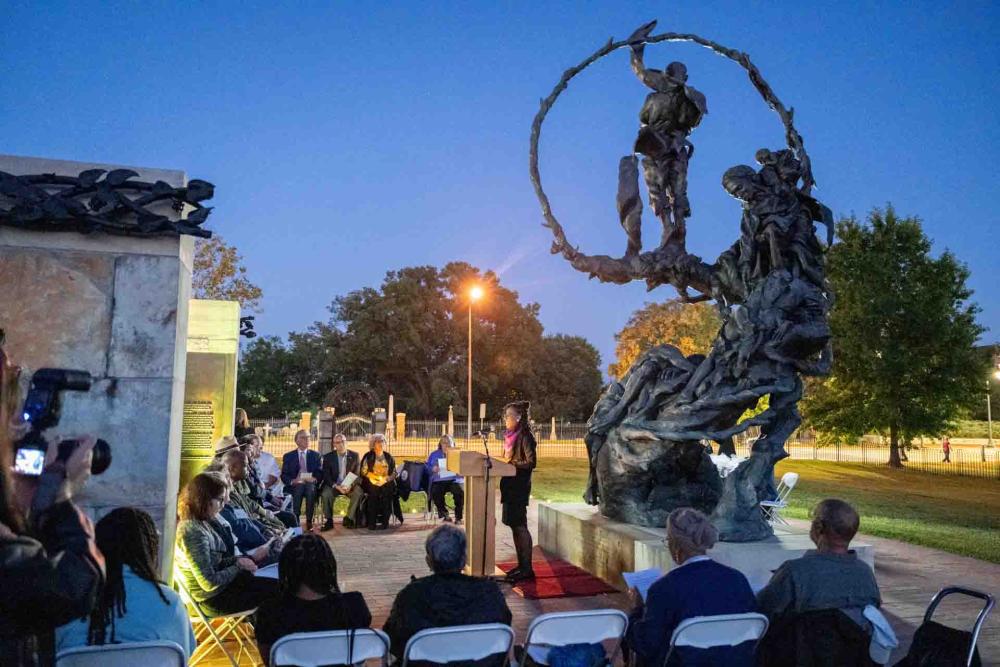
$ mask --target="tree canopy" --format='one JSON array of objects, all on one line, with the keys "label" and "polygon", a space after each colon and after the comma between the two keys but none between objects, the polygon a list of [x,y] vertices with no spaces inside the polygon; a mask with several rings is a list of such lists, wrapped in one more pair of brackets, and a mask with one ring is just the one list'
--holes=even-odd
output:
[{"label": "tree canopy", "polygon": [[193,298],[239,301],[243,310],[251,312],[259,312],[262,290],[250,281],[240,255],[235,247],[226,244],[220,236],[214,235],[209,239],[199,239],[196,243],[192,280]]},{"label": "tree canopy", "polygon": [[969,301],[972,293],[965,283],[970,272],[947,250],[937,258],[931,257],[931,244],[916,217],[899,217],[890,205],[885,211],[875,209],[862,224],[852,217],[837,224],[838,242],[829,251],[827,271],[836,298],[830,317],[834,341],[834,369],[829,379],[812,385],[803,408],[808,421],[819,430],[838,435],[854,437],[873,431],[890,434],[890,464],[900,466],[899,445],[918,435],[943,433],[950,421],[984,389],[987,370],[974,345],[983,330],[976,322],[977,306]]},{"label": "tree canopy", "polygon": [[[537,303],[520,304],[517,293],[503,286],[493,272],[483,272],[466,263],[453,262],[440,269],[428,266],[410,267],[388,272],[380,288],[367,287],[335,298],[329,308],[329,321],[314,323],[307,331],[290,334],[287,344],[271,337],[248,344],[242,361],[239,388],[239,403],[253,414],[266,416],[320,405],[334,386],[359,381],[375,389],[383,402],[389,393],[395,394],[397,410],[407,412],[411,418],[443,418],[451,404],[457,417],[465,417],[469,290],[473,284],[482,286],[485,297],[472,305],[474,415],[480,402],[487,403],[489,413],[496,416],[503,404],[520,397],[532,400],[536,418],[586,419],[601,391],[600,357],[596,349],[583,338],[563,335],[544,336]],[[292,375],[297,386],[291,397],[283,392],[285,387],[267,376],[281,370]],[[268,373],[249,368],[253,365],[270,366]]]},{"label": "tree canopy", "polygon": [[612,377],[621,378],[641,354],[656,345],[667,344],[675,345],[684,355],[708,352],[721,325],[721,320],[714,306],[707,303],[690,304],[678,299],[671,299],[661,303],[648,303],[641,309],[634,312],[625,326],[616,336],[616,361],[609,366],[608,371]]}]

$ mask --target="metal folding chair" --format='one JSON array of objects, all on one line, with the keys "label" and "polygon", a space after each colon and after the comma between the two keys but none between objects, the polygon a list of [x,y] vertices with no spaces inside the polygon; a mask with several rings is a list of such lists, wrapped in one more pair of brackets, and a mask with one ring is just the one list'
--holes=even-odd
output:
[{"label": "metal folding chair", "polygon": [[614,664],[628,625],[628,617],[624,612],[614,609],[600,609],[583,611],[547,613],[537,617],[529,625],[523,652],[538,664],[548,665],[548,652],[554,647],[578,643],[595,643],[610,640],[615,642],[613,651],[609,658],[609,663]]},{"label": "metal folding chair", "polygon": [[923,623],[931,622],[934,611],[945,597],[955,594],[970,596],[984,601],[984,606],[978,614],[972,629],[966,661],[966,666],[972,666],[978,638],[985,620],[995,605],[993,596],[979,591],[955,586],[950,586],[942,589],[933,596],[925,613]]},{"label": "metal folding chair", "polygon": [[185,652],[177,643],[169,641],[140,642],[77,647],[59,652],[56,658],[56,667],[134,667],[138,665],[145,667],[185,667],[187,663]]},{"label": "metal folding chair", "polygon": [[777,488],[777,496],[775,500],[770,500],[760,501],[760,507],[766,518],[772,525],[779,523],[785,525],[789,525],[780,512],[788,506],[787,499],[799,480],[799,474],[794,472],[787,472],[782,477]]},{"label": "metal folding chair", "polygon": [[427,661],[437,663],[480,660],[492,655],[504,654],[504,665],[508,665],[514,638],[514,632],[509,626],[497,623],[426,629],[412,636],[405,647],[402,663],[402,667],[407,667],[410,661]]},{"label": "metal folding chair", "polygon": [[[193,666],[206,658],[212,650],[212,644],[218,647],[234,667],[238,667],[241,658],[244,652],[252,656],[249,646],[255,646],[255,641],[243,626],[254,612],[256,608],[220,616],[208,616],[186,588],[181,572],[175,568],[174,573],[174,583],[182,600],[189,609],[195,612],[193,619],[196,625],[195,632],[198,647],[190,658],[189,665]],[[240,647],[235,659],[224,646],[224,640],[231,635]],[[216,628],[211,625],[213,621],[220,622]],[[210,637],[213,643],[208,643],[203,640]]]},{"label": "metal folding chair", "polygon": [[667,664],[676,647],[687,647],[702,649],[725,646],[735,646],[747,641],[759,641],[768,629],[768,618],[760,613],[745,613],[694,617],[682,621],[673,632],[669,649],[662,664]]},{"label": "metal folding chair", "polygon": [[383,631],[369,629],[360,629],[290,634],[280,639],[270,648],[270,665],[295,665],[299,667],[316,667],[329,664],[361,664],[370,659],[379,659],[384,667],[388,662],[390,640]]}]

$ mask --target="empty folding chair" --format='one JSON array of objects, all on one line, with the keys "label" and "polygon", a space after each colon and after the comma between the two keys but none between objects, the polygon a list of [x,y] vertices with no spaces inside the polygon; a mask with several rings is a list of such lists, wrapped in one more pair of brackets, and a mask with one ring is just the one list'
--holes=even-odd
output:
[{"label": "empty folding chair", "polygon": [[760,502],[760,507],[766,518],[771,524],[778,523],[788,525],[788,523],[781,514],[781,511],[788,506],[787,499],[790,494],[796,485],[800,474],[792,472],[787,472],[782,477],[777,488],[777,496],[775,500],[766,500]]},{"label": "empty folding chair", "polygon": [[[189,664],[193,666],[209,655],[213,644],[222,651],[234,667],[238,667],[240,659],[245,651],[249,655],[251,646],[256,644],[243,626],[254,612],[256,608],[221,616],[208,616],[186,588],[182,574],[175,569],[174,574],[174,583],[182,600],[189,609],[195,612],[194,622],[197,626],[195,633],[199,646],[191,657]],[[228,652],[223,641],[230,636],[237,642],[239,650],[235,658]],[[211,637],[212,643],[206,643],[202,640]],[[220,622],[215,628],[212,624],[213,621]]]},{"label": "empty folding chair", "polygon": [[56,659],[56,667],[135,667],[140,665],[144,667],[185,667],[187,663],[183,648],[174,642],[166,641],[150,641],[144,642],[113,644],[98,646],[86,646],[69,649],[59,652]]},{"label": "empty folding chair", "polygon": [[[901,661],[896,663],[896,667],[911,667],[930,664],[946,666],[959,665],[971,666],[981,664],[976,647],[977,640],[986,618],[995,604],[994,598],[989,594],[974,590],[960,587],[946,587],[934,595],[925,613],[924,620],[915,633],[907,656]],[[942,599],[953,594],[965,595],[983,600],[984,603],[975,620],[971,631],[960,630],[940,624],[931,619]]]},{"label": "empty folding chair", "polygon": [[669,649],[664,661],[665,665],[677,647],[688,647],[699,649],[727,646],[736,646],[747,641],[757,642],[766,632],[768,625],[767,617],[758,613],[745,613],[694,617],[682,621],[673,632]]},{"label": "empty folding chair", "polygon": [[503,665],[508,664],[510,657],[510,651],[513,644],[514,634],[511,627],[497,623],[427,629],[419,632],[410,638],[405,648],[402,667],[406,667],[410,661],[427,661],[437,663],[478,660],[494,655],[503,654]]},{"label": "empty folding chair", "polygon": [[610,640],[614,641],[614,647],[608,661],[613,664],[619,650],[628,625],[628,617],[623,611],[613,609],[594,610],[550,613],[539,616],[533,620],[528,629],[523,652],[537,664],[548,665],[548,652],[554,647],[583,643],[592,644]]},{"label": "empty folding chair", "polygon": [[383,631],[369,629],[360,629],[290,634],[281,638],[270,649],[270,665],[295,665],[299,667],[316,667],[329,664],[358,664],[371,659],[379,659],[384,667],[388,662],[390,640]]}]

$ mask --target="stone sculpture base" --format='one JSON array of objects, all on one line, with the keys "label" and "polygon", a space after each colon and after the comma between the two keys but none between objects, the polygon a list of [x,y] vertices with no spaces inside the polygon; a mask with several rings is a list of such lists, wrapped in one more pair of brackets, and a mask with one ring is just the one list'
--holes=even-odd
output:
[{"label": "stone sculpture base", "polygon": [[[663,542],[665,530],[617,522],[603,517],[596,508],[582,503],[539,503],[538,542],[543,549],[572,563],[624,590],[625,585],[620,573],[656,567],[666,571],[675,567]],[[766,584],[774,570],[787,560],[800,557],[806,551],[814,547],[807,534],[778,527],[772,537],[756,542],[732,543],[720,542],[707,554],[717,561],[741,571],[756,592]],[[852,542],[852,547],[863,561],[874,569],[874,548],[869,544]]]}]

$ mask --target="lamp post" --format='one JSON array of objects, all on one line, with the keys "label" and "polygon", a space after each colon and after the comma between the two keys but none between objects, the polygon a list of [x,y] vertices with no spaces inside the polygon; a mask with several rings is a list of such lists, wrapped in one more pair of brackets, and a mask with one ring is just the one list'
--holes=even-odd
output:
[{"label": "lamp post", "polygon": [[[993,441],[992,419],[991,410],[991,381],[987,378],[986,385],[986,399],[987,407],[988,429],[988,446],[993,447]],[[998,380],[1000,380],[1000,367],[995,372],[994,377]]]},{"label": "lamp post", "polygon": [[472,416],[472,309],[473,303],[479,300],[483,295],[483,289],[478,285],[472,287],[469,291],[468,334],[468,346],[467,359],[468,363],[467,372],[467,421],[466,444],[468,445],[471,440]]}]

